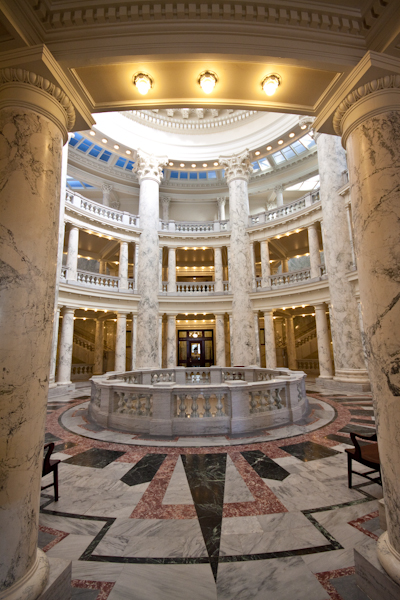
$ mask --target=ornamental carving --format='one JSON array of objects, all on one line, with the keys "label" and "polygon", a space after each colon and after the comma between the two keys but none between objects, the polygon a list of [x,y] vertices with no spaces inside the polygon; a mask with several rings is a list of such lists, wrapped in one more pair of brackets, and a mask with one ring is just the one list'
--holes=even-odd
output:
[{"label": "ornamental carving", "polygon": [[253,168],[251,164],[249,150],[246,150],[239,154],[230,156],[222,156],[218,159],[221,166],[225,167],[225,177],[227,180],[228,184],[235,179],[243,179],[248,182],[250,176],[253,171]]},{"label": "ornamental carving", "polygon": [[160,184],[162,177],[163,177],[162,168],[168,164],[168,159],[166,156],[160,157],[146,153],[139,149],[137,152],[137,158],[133,170],[137,175],[140,184],[143,179],[152,179],[156,181]]},{"label": "ornamental carving", "polygon": [[400,88],[400,75],[390,75],[374,80],[363,85],[352,91],[339,105],[333,118],[333,126],[337,135],[342,135],[342,122],[345,115],[350,108],[360,100],[373,93],[381,90],[393,88]]},{"label": "ornamental carving", "polygon": [[46,79],[32,72],[18,68],[5,68],[0,70],[0,85],[15,82],[25,84],[32,85],[42,90],[54,98],[59,103],[66,113],[67,129],[71,130],[75,123],[75,110],[69,97],[58,87]]}]

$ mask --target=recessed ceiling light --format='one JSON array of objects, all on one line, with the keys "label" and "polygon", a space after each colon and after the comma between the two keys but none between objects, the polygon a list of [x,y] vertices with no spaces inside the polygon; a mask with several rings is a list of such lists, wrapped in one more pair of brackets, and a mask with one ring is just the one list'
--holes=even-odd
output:
[{"label": "recessed ceiling light", "polygon": [[185,167],[185,164],[184,163],[180,163],[180,167]]},{"label": "recessed ceiling light", "polygon": [[96,134],[94,131],[90,131],[90,135],[93,136],[97,135]]},{"label": "recessed ceiling light", "polygon": [[256,156],[260,155],[260,151],[256,151],[255,154]]},{"label": "recessed ceiling light", "polygon": [[169,162],[169,166],[173,166],[175,164],[173,162]]},{"label": "recessed ceiling light", "polygon": [[204,164],[201,166],[206,167],[208,166],[207,163],[202,163]]},{"label": "recessed ceiling light", "polygon": [[108,143],[108,140],[105,138],[103,138],[102,141],[102,143],[106,143],[104,144]]},{"label": "recessed ceiling light", "polygon": [[112,147],[114,147],[114,149],[118,150],[120,148],[119,145],[116,144]]},{"label": "recessed ceiling light", "polygon": [[279,75],[275,74],[271,74],[266,76],[264,80],[261,82],[261,86],[264,92],[269,96],[270,96],[274,95],[277,89],[281,83],[281,78]]},{"label": "recessed ceiling light", "polygon": [[141,72],[139,72],[133,76],[133,82],[137,89],[140,94],[145,95],[146,95],[151,88],[153,84],[153,80],[152,79],[148,74]]},{"label": "recessed ceiling light", "polygon": [[266,150],[267,148],[267,151],[270,151],[272,148],[272,146],[267,146]]},{"label": "recessed ceiling light", "polygon": [[196,168],[196,164],[192,163],[194,164],[191,164],[192,169],[193,168]]},{"label": "recessed ceiling light", "polygon": [[278,143],[280,145],[282,145],[284,143],[283,140],[279,140]]},{"label": "recessed ceiling light", "polygon": [[294,134],[296,133],[292,132],[290,134],[289,132],[289,137],[292,138],[296,135]]},{"label": "recessed ceiling light", "polygon": [[204,93],[209,94],[212,92],[218,80],[217,75],[213,72],[207,70],[201,73],[199,77],[198,82]]},{"label": "recessed ceiling light", "polygon": [[131,154],[131,151],[130,150],[126,150],[126,154],[129,155]]},{"label": "recessed ceiling light", "polygon": [[307,128],[307,124],[306,126],[305,124],[300,127],[302,130],[303,130]]},{"label": "recessed ceiling light", "polygon": [[220,164],[218,162],[214,162],[214,166],[218,166]]}]

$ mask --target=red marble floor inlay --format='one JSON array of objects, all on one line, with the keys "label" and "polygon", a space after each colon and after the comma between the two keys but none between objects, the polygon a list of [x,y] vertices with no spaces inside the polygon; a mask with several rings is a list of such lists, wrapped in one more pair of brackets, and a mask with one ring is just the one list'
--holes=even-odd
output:
[{"label": "red marble floor inlay", "polygon": [[55,539],[50,542],[44,547],[42,548],[43,552],[47,552],[62,540],[67,537],[70,533],[63,532],[46,526],[40,525],[39,526],[39,530],[45,533],[47,533],[56,536]]},{"label": "red marble floor inlay", "polygon": [[366,535],[377,541],[378,540],[378,536],[372,532],[367,529],[362,527],[363,524],[379,516],[379,511],[374,511],[374,512],[349,522],[348,524],[354,527]]},{"label": "red marble floor inlay", "polygon": [[76,579],[71,581],[71,586],[75,588],[95,590],[99,590],[99,594],[97,595],[96,600],[107,600],[116,582],[103,582],[84,580],[80,580]]},{"label": "red marble floor inlay", "polygon": [[331,583],[331,580],[337,578],[352,575],[355,573],[355,566],[339,569],[332,571],[328,571],[315,574],[315,575],[319,582],[325,589],[328,593],[331,600],[343,600],[342,596],[336,590]]}]

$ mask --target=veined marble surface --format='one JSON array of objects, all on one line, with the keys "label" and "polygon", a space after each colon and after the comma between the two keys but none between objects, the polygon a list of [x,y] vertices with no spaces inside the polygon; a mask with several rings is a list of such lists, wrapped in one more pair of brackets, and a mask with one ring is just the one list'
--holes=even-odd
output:
[{"label": "veined marble surface", "polygon": [[175,316],[169,315],[167,323],[167,368],[174,368],[177,363],[176,334],[176,321]]},{"label": "veined marble surface", "polygon": [[117,372],[126,372],[126,328],[127,314],[118,312],[117,317],[117,327],[116,331],[115,352],[115,363],[114,370]]},{"label": "veined marble surface", "polygon": [[318,354],[320,373],[319,377],[331,378],[333,374],[329,335],[328,324],[326,312],[327,308],[325,303],[319,305],[315,305],[315,316],[317,335]]},{"label": "veined marble surface", "polygon": [[218,366],[226,366],[225,351],[225,330],[224,315],[217,314],[216,317],[215,346],[216,344],[216,357],[215,364]]},{"label": "veined marble surface", "polygon": [[128,289],[128,243],[124,241],[120,241],[119,264],[119,278],[120,280],[119,285],[120,289]]}]

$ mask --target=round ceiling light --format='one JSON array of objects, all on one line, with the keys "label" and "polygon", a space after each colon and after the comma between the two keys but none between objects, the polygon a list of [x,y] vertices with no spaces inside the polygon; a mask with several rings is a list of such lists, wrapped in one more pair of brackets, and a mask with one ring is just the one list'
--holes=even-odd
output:
[{"label": "round ceiling light", "polygon": [[272,146],[267,146],[266,150],[267,148],[267,152],[268,151],[272,150]]},{"label": "round ceiling light", "polygon": [[204,93],[209,94],[212,92],[218,80],[217,76],[213,71],[206,71],[202,72],[199,76],[198,82]]},{"label": "round ceiling light", "polygon": [[270,96],[274,95],[281,82],[282,81],[280,76],[276,74],[268,74],[264,79],[261,84],[261,86],[266,95]]},{"label": "round ceiling light", "polygon": [[153,81],[149,75],[142,72],[138,72],[140,73],[136,73],[133,77],[133,82],[135,86],[136,86],[139,93],[143,95],[146,95],[153,85]]},{"label": "round ceiling light", "polygon": [[260,154],[260,151],[256,151],[255,154],[257,156],[261,155]]}]

